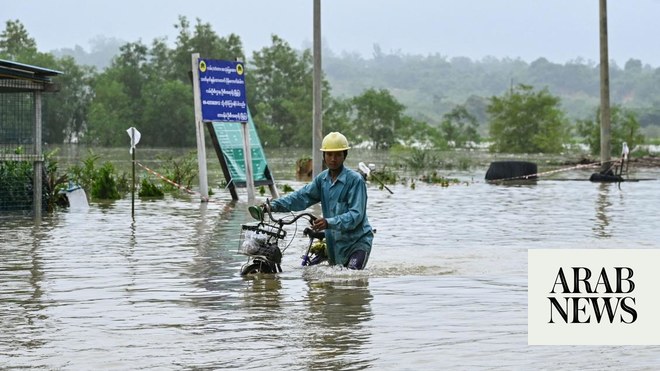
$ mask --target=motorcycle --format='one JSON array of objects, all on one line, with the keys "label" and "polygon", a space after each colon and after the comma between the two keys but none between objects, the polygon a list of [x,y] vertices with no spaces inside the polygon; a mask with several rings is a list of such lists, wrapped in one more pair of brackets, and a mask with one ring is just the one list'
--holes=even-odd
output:
[{"label": "motorcycle", "polygon": [[[308,213],[303,213],[296,215],[292,215],[277,219],[273,216],[267,199],[268,208],[263,208],[256,206],[250,206],[248,210],[250,214],[257,222],[242,224],[238,252],[248,257],[247,261],[241,268],[240,274],[243,276],[262,273],[282,273],[281,265],[283,254],[293,241],[292,237],[285,246],[287,234],[284,226],[296,223],[302,219],[307,220],[310,226],[316,219],[315,215]],[[303,235],[309,238],[306,254],[302,256],[302,266],[316,265],[328,259],[325,248],[325,233],[321,231],[316,231],[308,226],[303,231]]]}]

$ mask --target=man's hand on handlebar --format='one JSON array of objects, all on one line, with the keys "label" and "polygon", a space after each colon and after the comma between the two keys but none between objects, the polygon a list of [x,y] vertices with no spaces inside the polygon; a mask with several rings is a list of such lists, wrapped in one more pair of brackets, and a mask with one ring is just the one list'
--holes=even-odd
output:
[{"label": "man's hand on handlebar", "polygon": [[328,223],[326,219],[322,217],[320,217],[315,220],[314,220],[312,224],[312,228],[317,231],[324,230],[328,228]]},{"label": "man's hand on handlebar", "polygon": [[272,209],[270,205],[270,201],[268,198],[267,201],[264,203],[260,205],[260,206],[263,211],[264,215],[266,215],[272,212]]}]

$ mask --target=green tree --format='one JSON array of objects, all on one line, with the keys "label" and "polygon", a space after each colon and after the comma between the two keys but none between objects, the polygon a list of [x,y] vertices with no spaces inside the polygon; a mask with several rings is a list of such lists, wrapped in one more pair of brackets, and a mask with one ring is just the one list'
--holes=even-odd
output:
[{"label": "green tree", "polygon": [[372,89],[368,89],[360,95],[353,98],[352,102],[355,112],[354,124],[358,141],[373,141],[375,148],[388,148],[395,144],[398,139],[403,139],[398,131],[404,127],[403,116],[404,106],[393,97],[388,90],[384,89],[378,90]]},{"label": "green tree", "polygon": [[[148,49],[143,43],[127,43],[120,48],[120,54],[113,61],[112,65],[96,78],[93,85],[95,95],[90,106],[89,123],[89,132],[84,141],[90,143],[108,146],[117,146],[127,144],[125,130],[132,126],[139,128],[143,125],[143,110],[145,99],[158,99],[153,97],[144,97],[143,90],[151,75],[148,63]],[[148,142],[147,137],[144,142]]]},{"label": "green tree", "polygon": [[142,129],[141,130],[145,145],[158,146],[194,146],[196,142],[196,137],[193,104],[193,99],[191,86],[178,80],[169,80],[159,79],[147,84],[143,91],[144,100]]},{"label": "green tree", "polygon": [[432,147],[436,149],[447,149],[448,145],[447,141],[442,136],[438,129],[432,127],[423,121],[415,119],[409,116],[403,115],[401,118],[396,134],[398,142],[407,147],[415,147],[419,146],[428,147]]},{"label": "green tree", "polygon": [[[272,42],[270,46],[253,53],[253,58],[246,71],[246,92],[254,120],[265,146],[281,146],[292,147],[311,146],[312,134],[313,65],[311,51],[307,49],[300,53],[295,50],[286,42],[276,35],[271,35]],[[330,102],[329,86],[324,79],[322,85],[322,94],[324,108]]]},{"label": "green tree", "polygon": [[124,90],[124,85],[119,81],[114,79],[112,74],[106,72],[97,78],[94,85],[96,94],[90,106],[89,119],[89,124],[87,133],[83,138],[83,142],[90,144],[105,146],[115,146],[126,145],[127,141],[125,131],[128,127],[134,126],[139,128],[138,121],[132,118],[132,111],[130,110],[131,100]]},{"label": "green tree", "polygon": [[18,62],[56,70],[63,73],[52,78],[58,91],[44,95],[43,116],[44,123],[42,137],[45,142],[52,143],[58,143],[69,142],[76,139],[84,132],[87,122],[87,112],[92,93],[90,87],[91,80],[94,74],[93,68],[79,65],[70,57],[55,58],[52,54],[38,52],[35,41],[29,35],[26,29],[18,20],[14,21],[9,20],[6,24],[6,28],[0,35],[0,57],[13,60]]},{"label": "green tree", "polygon": [[153,41],[150,48],[141,42],[128,43],[120,47],[120,52],[114,59],[111,65],[98,76],[93,87],[95,94],[90,110],[88,142],[104,145],[125,145],[127,140],[125,130],[132,125],[136,127],[143,133],[141,144],[155,146],[189,146],[195,144],[195,132],[192,91],[189,73],[191,69],[191,54],[197,52],[204,58],[231,59],[242,56],[240,38],[232,34],[226,38],[219,37],[208,23],[203,23],[198,19],[193,31],[187,19],[181,16],[176,27],[179,31],[175,48],[170,49],[164,39],[158,38]]},{"label": "green tree", "polygon": [[184,16],[179,16],[178,21],[174,26],[179,32],[174,49],[168,52],[164,51],[161,45],[158,49],[154,44],[154,49],[159,51],[156,55],[159,65],[163,67],[161,71],[163,77],[176,79],[184,83],[190,83],[188,72],[191,70],[191,53],[199,53],[201,58],[232,60],[238,59],[245,60],[242,44],[240,37],[232,33],[225,37],[220,37],[213,29],[209,23],[203,23],[198,17],[192,32],[190,21]]},{"label": "green tree", "polygon": [[560,107],[560,99],[550,94],[546,88],[535,93],[532,86],[520,84],[507,93],[500,97],[491,97],[488,109],[490,117],[490,133],[493,144],[490,149],[496,152],[519,153],[558,153],[563,150],[563,144],[567,142],[569,136],[568,121]]},{"label": "green tree", "polygon": [[95,75],[94,67],[82,66],[77,64],[72,57],[65,56],[54,61],[54,68],[63,73],[54,79],[58,87],[58,91],[48,95],[44,105],[44,116],[47,120],[44,130],[43,137],[44,141],[51,143],[66,143],[77,142],[84,135],[87,128],[89,109],[93,94],[90,88]]},{"label": "green tree", "polygon": [[[643,134],[640,131],[640,125],[635,114],[630,110],[621,107],[616,105],[611,107],[610,113],[611,137],[611,155],[617,156],[621,155],[623,142],[626,142],[630,149],[634,149],[636,145],[644,143],[645,139]],[[577,125],[578,134],[582,137],[585,143],[589,146],[591,154],[596,155],[600,153],[600,107],[596,111],[594,119],[590,119],[578,120]]]},{"label": "green tree", "polygon": [[331,98],[326,99],[323,114],[323,131],[327,133],[332,132],[340,132],[346,136],[351,144],[355,144],[356,137],[352,114],[353,108],[351,103],[351,99],[330,97]]},{"label": "green tree", "polygon": [[128,43],[120,47],[120,53],[113,62],[111,73],[124,87],[124,91],[132,100],[135,107],[142,105],[141,99],[144,87],[152,76],[151,64],[148,47],[140,42]]},{"label": "green tree", "polygon": [[[5,30],[0,35],[0,53],[4,59],[8,59],[18,61],[30,58],[38,53],[36,42],[29,35],[23,24],[18,20],[7,20]],[[30,62],[22,62],[26,64]]]},{"label": "green tree", "polygon": [[480,142],[480,137],[478,133],[478,123],[476,118],[468,112],[466,106],[462,105],[457,105],[449,112],[444,115],[440,127],[440,131],[447,142],[452,141],[455,147],[459,148],[464,146],[468,142]]}]

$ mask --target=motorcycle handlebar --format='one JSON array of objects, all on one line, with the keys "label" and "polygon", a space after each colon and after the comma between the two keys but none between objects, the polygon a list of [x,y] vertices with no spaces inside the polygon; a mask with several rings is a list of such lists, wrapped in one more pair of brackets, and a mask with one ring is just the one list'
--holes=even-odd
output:
[{"label": "motorcycle handlebar", "polygon": [[309,218],[310,224],[314,222],[317,218],[317,217],[310,213],[303,213],[297,214],[294,218],[289,221],[284,220],[284,218],[278,219],[274,218],[272,214],[270,203],[270,199],[266,199],[266,205],[265,210],[271,221],[275,222],[281,225],[287,225],[292,224],[302,217],[306,217]]},{"label": "motorcycle handlebar", "polygon": [[308,227],[304,229],[303,234],[303,235],[308,236],[308,237],[323,240],[321,239],[325,238],[325,232],[323,231],[317,231]]}]

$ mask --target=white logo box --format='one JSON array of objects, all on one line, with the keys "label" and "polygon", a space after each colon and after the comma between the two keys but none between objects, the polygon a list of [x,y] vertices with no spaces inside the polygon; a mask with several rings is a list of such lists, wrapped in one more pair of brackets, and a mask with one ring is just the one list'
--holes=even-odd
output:
[{"label": "white logo box", "polygon": [[[528,345],[660,345],[660,250],[652,249],[529,249],[528,254]],[[577,291],[575,285],[576,275],[578,280]],[[586,280],[589,271],[592,275]]]}]

